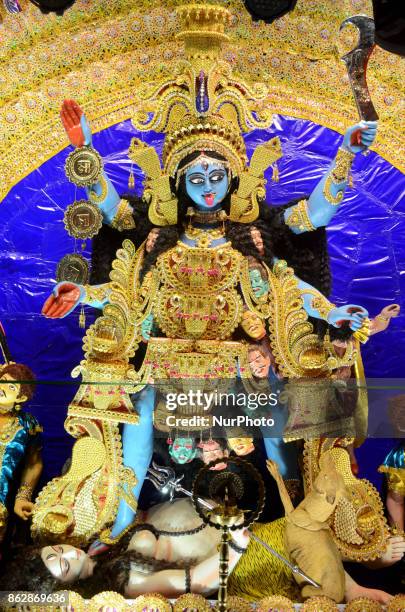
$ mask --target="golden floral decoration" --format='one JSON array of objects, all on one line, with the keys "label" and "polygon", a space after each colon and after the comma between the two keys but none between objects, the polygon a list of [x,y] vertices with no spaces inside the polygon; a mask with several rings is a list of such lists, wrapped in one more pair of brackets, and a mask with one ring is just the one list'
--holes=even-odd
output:
[{"label": "golden floral decoration", "polygon": [[295,608],[293,603],[288,597],[274,595],[263,598],[258,604],[257,612],[271,612],[276,610],[279,612],[294,612]]},{"label": "golden floral decoration", "polygon": [[172,606],[168,599],[158,593],[150,593],[146,595],[141,595],[136,598],[130,608],[130,612],[150,612],[157,609],[161,612],[172,612]]},{"label": "golden floral decoration", "polygon": [[252,607],[250,603],[242,598],[237,596],[231,596],[227,598],[227,608],[228,612],[252,612]]},{"label": "golden floral decoration", "polygon": [[405,609],[405,594],[398,594],[390,600],[386,607],[386,612],[400,612]]},{"label": "golden floral decoration", "polygon": [[332,599],[325,596],[318,596],[316,597],[312,597],[306,600],[304,604],[302,605],[301,612],[338,612],[339,609],[336,603]]},{"label": "golden floral decoration", "polygon": [[182,612],[187,611],[190,609],[194,610],[196,609],[200,612],[208,612],[211,608],[210,603],[200,594],[187,593],[180,596],[176,601],[174,605],[173,612]]},{"label": "golden floral decoration", "polygon": [[382,605],[378,602],[365,597],[359,597],[354,599],[346,605],[345,612],[381,612],[383,609]]},{"label": "golden floral decoration", "polygon": [[87,609],[91,612],[110,612],[112,607],[114,610],[114,612],[129,612],[129,607],[124,597],[118,593],[113,591],[103,591],[92,597],[87,605]]}]

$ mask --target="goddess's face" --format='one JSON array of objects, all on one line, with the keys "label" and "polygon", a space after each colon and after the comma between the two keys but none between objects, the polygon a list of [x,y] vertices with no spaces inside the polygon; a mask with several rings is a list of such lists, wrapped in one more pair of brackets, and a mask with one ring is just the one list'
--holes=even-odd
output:
[{"label": "goddess's face", "polygon": [[[218,459],[227,458],[228,453],[222,449],[218,442],[214,440],[208,440],[202,442],[197,446],[202,449],[201,457],[205,465],[209,464],[209,463]],[[210,468],[212,470],[222,470],[226,468],[226,462],[222,462]]]},{"label": "goddess's face", "polygon": [[204,160],[187,169],[186,174],[186,192],[195,204],[197,209],[204,211],[215,210],[219,208],[228,191],[229,183],[227,171],[220,161],[216,162],[209,162]]},{"label": "goddess's face", "polygon": [[82,577],[85,569],[86,562],[88,558],[85,552],[70,545],[62,545],[45,546],[41,552],[41,558],[47,568],[52,575],[61,582],[68,583],[72,582]]}]

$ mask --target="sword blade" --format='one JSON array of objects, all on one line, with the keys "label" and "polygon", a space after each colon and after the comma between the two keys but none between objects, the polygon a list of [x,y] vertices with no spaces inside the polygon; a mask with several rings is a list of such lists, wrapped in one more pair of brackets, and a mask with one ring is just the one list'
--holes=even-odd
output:
[{"label": "sword blade", "polygon": [[346,66],[351,87],[360,118],[366,121],[374,121],[378,120],[378,115],[372,102],[366,79],[366,74],[368,62],[375,46],[374,38],[375,28],[374,21],[369,17],[362,15],[356,15],[343,21],[340,27],[341,30],[350,24],[356,26],[359,32],[359,39],[356,47],[341,58]]}]

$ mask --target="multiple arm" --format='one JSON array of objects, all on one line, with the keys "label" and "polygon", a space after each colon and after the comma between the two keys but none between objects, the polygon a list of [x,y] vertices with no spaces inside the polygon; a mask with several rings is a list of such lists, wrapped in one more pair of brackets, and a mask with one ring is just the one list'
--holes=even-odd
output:
[{"label": "multiple arm", "polygon": [[329,324],[337,328],[341,327],[343,323],[348,322],[351,330],[356,331],[362,327],[364,320],[368,315],[368,311],[362,307],[354,304],[350,304],[338,307],[332,303],[316,289],[309,284],[297,278],[303,301],[304,308],[308,315],[314,318],[325,320]]},{"label": "multiple arm", "polygon": [[48,318],[63,318],[70,314],[79,304],[86,304],[98,309],[103,309],[105,305],[109,302],[110,287],[109,283],[98,285],[81,285],[66,281],[62,281],[55,286],[51,294],[46,301],[42,309],[42,314]]},{"label": "multiple arm", "polygon": [[345,190],[349,184],[350,171],[353,160],[357,153],[368,149],[375,139],[377,128],[377,121],[362,121],[347,130],[342,143],[334,160],[321,180],[316,186],[308,200],[302,200],[297,204],[286,209],[284,217],[287,224],[296,235],[328,225],[332,218],[336,213],[343,198]]},{"label": "multiple arm", "polygon": [[[89,200],[98,205],[103,216],[104,223],[113,227],[121,231],[135,227],[132,215],[132,208],[125,200],[121,200],[114,186],[104,171],[99,181],[86,189],[86,193]],[[68,137],[72,145],[76,147],[91,146],[92,142],[92,137],[90,127],[82,110],[74,100],[65,100],[62,106],[61,113],[62,122]]]}]

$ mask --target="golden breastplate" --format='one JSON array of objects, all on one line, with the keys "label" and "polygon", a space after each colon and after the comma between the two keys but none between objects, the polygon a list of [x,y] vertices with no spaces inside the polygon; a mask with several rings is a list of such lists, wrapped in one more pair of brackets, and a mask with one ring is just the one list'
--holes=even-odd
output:
[{"label": "golden breastplate", "polygon": [[216,248],[191,247],[179,242],[176,246],[158,257],[155,272],[158,277],[160,287],[153,308],[153,313],[158,324],[167,337],[191,339],[228,339],[240,322],[243,310],[243,302],[236,289],[239,280],[243,256],[227,243]]}]

